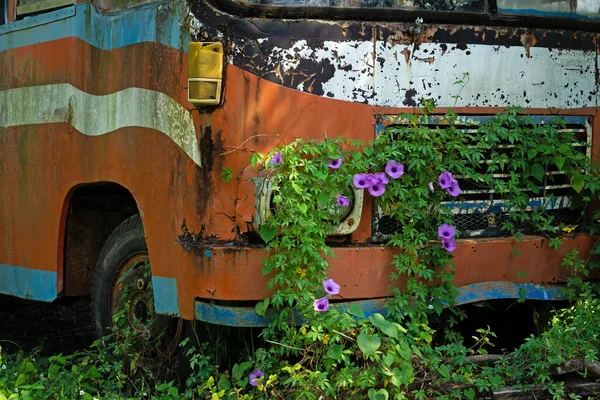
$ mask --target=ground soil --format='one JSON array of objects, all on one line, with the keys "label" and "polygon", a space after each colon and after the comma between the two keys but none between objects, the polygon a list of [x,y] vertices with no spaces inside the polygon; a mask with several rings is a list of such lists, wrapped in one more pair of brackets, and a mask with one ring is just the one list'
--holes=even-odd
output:
[{"label": "ground soil", "polygon": [[39,349],[41,355],[68,354],[89,347],[93,342],[95,337],[90,314],[90,298],[86,297],[59,299],[51,303],[45,303],[21,299],[0,295],[0,345],[4,353],[14,353],[20,349],[26,352]]}]

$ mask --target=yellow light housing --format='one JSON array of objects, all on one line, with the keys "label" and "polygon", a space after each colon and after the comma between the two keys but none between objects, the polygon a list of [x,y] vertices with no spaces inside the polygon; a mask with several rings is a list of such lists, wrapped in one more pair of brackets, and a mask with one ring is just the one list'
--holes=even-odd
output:
[{"label": "yellow light housing", "polygon": [[188,101],[193,104],[204,105],[218,105],[221,99],[223,68],[223,46],[221,42],[191,42],[188,46]]}]

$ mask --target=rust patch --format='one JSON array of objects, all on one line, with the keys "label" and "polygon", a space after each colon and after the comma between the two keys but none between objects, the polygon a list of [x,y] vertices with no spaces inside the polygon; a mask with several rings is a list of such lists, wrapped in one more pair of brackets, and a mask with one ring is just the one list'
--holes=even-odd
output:
[{"label": "rust patch", "polygon": [[424,62],[431,64],[435,61],[435,57],[430,57],[422,58],[416,57],[413,59]]},{"label": "rust patch", "polygon": [[526,51],[526,56],[527,58],[531,58],[530,52],[530,48],[536,45],[537,41],[534,35],[533,34],[528,32],[528,33],[523,34],[521,37],[521,42],[524,47]]},{"label": "rust patch", "polygon": [[410,64],[410,60],[411,52],[409,48],[407,47],[405,47],[400,53],[404,55],[407,64]]}]

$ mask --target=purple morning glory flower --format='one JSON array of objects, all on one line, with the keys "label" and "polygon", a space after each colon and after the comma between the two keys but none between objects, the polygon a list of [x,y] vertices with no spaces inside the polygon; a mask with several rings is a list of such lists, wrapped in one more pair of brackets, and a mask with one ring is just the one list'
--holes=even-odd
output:
[{"label": "purple morning glory flower", "polygon": [[376,183],[368,187],[368,190],[370,194],[374,197],[378,197],[385,193],[385,185],[380,183]]},{"label": "purple morning glory flower", "polygon": [[338,206],[347,207],[350,205],[350,201],[349,200],[346,196],[340,195],[339,195],[337,199],[337,202]]},{"label": "purple morning glory flower", "polygon": [[442,189],[447,189],[449,188],[454,184],[458,182],[453,178],[452,173],[446,171],[446,172],[441,173],[438,180],[439,184]]},{"label": "purple morning glory flower", "polygon": [[370,186],[371,186],[371,182],[368,177],[369,174],[361,173],[362,174],[358,174],[354,175],[353,179],[353,183],[355,187],[359,189],[366,188]]},{"label": "purple morning glory flower", "polygon": [[429,182],[429,188],[431,192],[434,192],[435,189],[434,188],[433,182]]},{"label": "purple morning glory flower", "polygon": [[329,307],[329,301],[327,296],[323,297],[314,301],[314,310],[318,312],[323,312],[328,311]]},{"label": "purple morning glory flower", "polygon": [[377,177],[373,174],[367,174],[367,178],[370,183],[370,185],[372,185],[376,184],[381,183]]},{"label": "purple morning glory flower", "polygon": [[383,172],[379,172],[374,174],[374,178],[376,179],[378,183],[384,184],[384,185],[389,183],[389,181],[385,173]]},{"label": "purple morning glory flower", "polygon": [[277,165],[282,164],[282,154],[281,152],[277,152],[270,160],[270,163],[273,164]]},{"label": "purple morning glory flower", "polygon": [[331,295],[335,295],[339,294],[340,290],[340,285],[337,284],[332,278],[325,280],[323,283],[324,288],[326,292],[327,293]]},{"label": "purple morning glory flower", "polygon": [[399,163],[394,160],[390,160],[386,165],[385,171],[391,178],[396,179],[403,175],[404,173],[404,165],[401,163]]},{"label": "purple morning glory flower", "polygon": [[340,158],[336,159],[331,159],[330,157],[329,161],[328,166],[333,169],[337,169],[341,166],[343,159],[341,156]]},{"label": "purple morning glory flower", "polygon": [[250,385],[255,387],[259,384],[259,380],[264,376],[264,373],[259,369],[254,370],[249,376],[249,381]]},{"label": "purple morning glory flower", "polygon": [[438,227],[438,236],[442,238],[443,239],[452,239],[456,234],[456,230],[454,226],[447,224],[442,224],[442,225]]},{"label": "purple morning glory flower", "polygon": [[453,252],[456,248],[456,243],[454,239],[448,239],[442,238],[442,247],[449,252]]},{"label": "purple morning glory flower", "polygon": [[461,192],[461,190],[458,184],[459,183],[455,181],[450,187],[446,189],[449,194],[453,197],[457,197]]}]

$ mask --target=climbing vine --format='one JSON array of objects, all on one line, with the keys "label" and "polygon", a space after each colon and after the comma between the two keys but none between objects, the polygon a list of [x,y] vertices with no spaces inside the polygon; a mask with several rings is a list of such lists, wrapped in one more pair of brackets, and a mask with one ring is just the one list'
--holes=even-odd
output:
[{"label": "climbing vine", "polygon": [[[347,398],[367,396],[371,399],[403,398],[471,398],[507,384],[540,380],[557,394],[561,390],[547,378],[555,367],[568,358],[546,357],[539,347],[547,347],[541,338],[532,339],[516,351],[519,357],[489,358],[496,363],[477,363],[472,357],[486,352],[495,335],[483,326],[473,347],[464,347],[461,336],[449,330],[437,332],[428,321],[444,312],[451,329],[452,322],[463,317],[452,305],[457,291],[452,281],[455,268],[452,257],[461,234],[453,222],[453,212],[446,204],[477,190],[486,190],[502,203],[503,211],[497,230],[518,240],[530,232],[547,236],[551,247],[559,248],[587,224],[586,207],[600,187],[595,168],[586,153],[586,143],[575,137],[560,118],[538,122],[512,108],[479,125],[449,111],[443,116],[432,116],[433,104],[426,101],[420,113],[400,115],[370,143],[340,138],[311,141],[298,140],[275,150],[264,158],[264,170],[273,190],[271,218],[261,226],[260,235],[267,243],[263,274],[270,276],[269,289],[277,289],[274,295],[257,304],[256,313],[263,314],[269,306],[279,309],[279,315],[262,334],[273,345],[256,353],[256,365],[261,366],[250,375],[250,384],[269,397],[284,397],[293,392],[297,398]],[[392,262],[393,296],[387,301],[387,315],[376,313],[367,317],[358,305],[344,309],[331,305],[329,299],[340,299],[344,290],[329,276],[329,259],[336,256],[331,247],[332,234],[353,203],[354,190],[368,191],[380,213],[395,225],[386,245],[397,249]],[[572,298],[586,314],[598,311],[594,286],[583,280],[597,264],[579,257],[576,251],[570,251],[562,264],[574,273],[569,282]],[[556,200],[552,194],[542,192],[552,185],[563,187],[580,216],[565,223],[547,210],[545,202],[531,208],[530,199],[541,196]],[[587,346],[584,358],[595,360],[598,345]],[[562,328],[555,325],[544,335],[560,332],[571,325],[561,319]],[[524,354],[537,357],[537,364],[523,365]],[[566,320],[582,322],[577,309]],[[581,343],[575,339],[568,344],[581,351]],[[594,234],[598,229],[592,224],[588,227]]]}]

